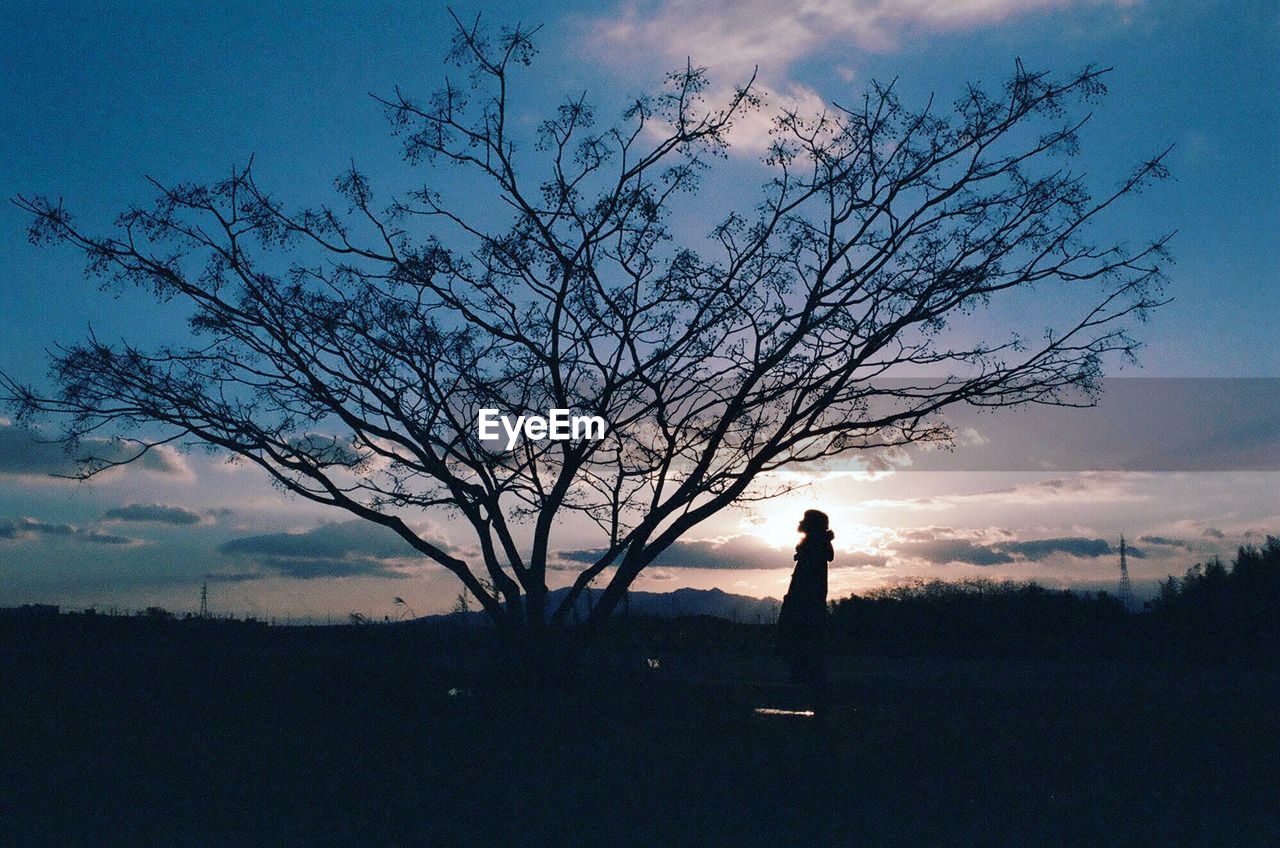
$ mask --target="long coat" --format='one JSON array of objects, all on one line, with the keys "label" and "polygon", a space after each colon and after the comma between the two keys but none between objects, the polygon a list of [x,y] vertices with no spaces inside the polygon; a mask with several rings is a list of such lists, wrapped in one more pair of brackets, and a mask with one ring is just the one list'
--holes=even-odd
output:
[{"label": "long coat", "polygon": [[789,641],[816,641],[822,638],[826,622],[827,576],[828,564],[834,557],[831,539],[807,537],[798,545],[794,556],[796,563],[779,615],[778,624],[779,635]]}]

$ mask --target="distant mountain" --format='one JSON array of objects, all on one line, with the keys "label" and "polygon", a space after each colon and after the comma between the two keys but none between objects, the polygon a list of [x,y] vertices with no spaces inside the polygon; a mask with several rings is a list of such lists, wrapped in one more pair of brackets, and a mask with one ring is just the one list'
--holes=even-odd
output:
[{"label": "distant mountain", "polygon": [[[770,624],[776,621],[781,602],[771,597],[762,599],[725,592],[717,588],[707,589],[682,588],[666,593],[635,591],[629,592],[629,602],[618,606],[614,615],[630,614],[659,617],[708,616],[746,623],[761,623]],[[595,591],[593,595],[581,594],[575,605],[578,617],[585,620],[600,591]],[[568,587],[551,591],[548,595],[548,612],[554,611],[569,592]],[[478,620],[486,619],[484,612],[472,611],[469,616]],[[456,618],[458,613],[427,617],[432,619]]]},{"label": "distant mountain", "polygon": [[[781,602],[773,598],[761,599],[728,593],[716,588],[707,589],[682,588],[671,592],[663,593],[636,591],[630,593],[629,612],[633,614],[666,617],[704,615],[748,623],[773,623],[777,618]],[[550,592],[550,606],[554,609],[567,593],[568,588]],[[590,599],[581,595],[576,605],[581,616],[586,617]],[[621,604],[614,614],[622,612]]]}]

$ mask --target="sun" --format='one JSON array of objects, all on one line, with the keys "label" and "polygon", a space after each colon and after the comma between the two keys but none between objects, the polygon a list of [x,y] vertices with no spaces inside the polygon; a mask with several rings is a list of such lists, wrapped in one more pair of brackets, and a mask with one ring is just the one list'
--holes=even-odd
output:
[{"label": "sun", "polygon": [[[739,522],[739,530],[742,534],[756,537],[772,548],[780,550],[794,548],[801,538],[797,526],[806,509],[821,507],[804,498],[784,498],[777,501],[756,504],[753,508],[753,514],[745,517]],[[870,549],[879,528],[857,522],[851,522],[831,512],[832,528],[836,536],[834,544],[836,549],[842,551]]]},{"label": "sun", "polygon": [[738,526],[744,534],[756,537],[771,547],[777,549],[793,548],[798,542],[800,537],[797,527],[802,512],[772,510],[767,511],[759,510],[757,515],[743,519]]}]

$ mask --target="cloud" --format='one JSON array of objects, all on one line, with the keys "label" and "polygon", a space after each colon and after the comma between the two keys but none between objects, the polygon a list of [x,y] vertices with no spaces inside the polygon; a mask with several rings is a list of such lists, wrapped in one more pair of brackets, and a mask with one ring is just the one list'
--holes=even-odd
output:
[{"label": "cloud", "polygon": [[980,544],[968,539],[935,539],[933,540],[908,542],[897,547],[895,553],[900,557],[925,560],[937,564],[960,562],[982,566],[988,566],[1015,562],[1014,557],[993,546]]},{"label": "cloud", "polygon": [[992,503],[1029,506],[1072,503],[1085,504],[1136,502],[1149,500],[1149,495],[1140,491],[1136,484],[1143,478],[1135,472],[1086,472],[1067,477],[1056,477],[1036,482],[974,492],[901,499],[875,499],[864,502],[863,506],[867,508],[909,510],[916,511],[953,509],[964,505]]},{"label": "cloud", "polygon": [[1202,530],[1202,535],[1205,537],[1217,539],[1221,539],[1225,538],[1225,534],[1217,528],[1209,527]]},{"label": "cloud", "polygon": [[262,579],[267,575],[262,572],[256,571],[220,571],[206,573],[204,577],[207,580],[217,582],[244,582]]},{"label": "cloud", "polygon": [[1016,539],[1016,535],[1011,530],[1003,529],[994,529],[967,531],[961,531],[949,526],[930,526],[926,527],[910,528],[897,531],[896,538],[900,541],[910,542],[929,541],[940,539],[960,538],[961,537],[983,539],[993,536],[997,538],[1011,540]]},{"label": "cloud", "polygon": [[[1032,561],[1039,561],[1059,553],[1082,558],[1097,558],[1114,555],[1118,556],[1119,550],[1104,539],[1079,537],[1060,537],[1007,543],[1002,546],[1004,550]],[[1127,556],[1134,558],[1144,558],[1146,553],[1137,547],[1126,546]]]},{"label": "cloud", "polygon": [[[356,576],[405,577],[408,569],[425,562],[422,556],[391,530],[371,522],[358,520],[328,524],[303,532],[283,532],[244,537],[227,542],[219,547],[220,553],[250,562],[266,573],[299,579],[335,578]],[[253,579],[247,575],[257,572],[235,571],[231,579]],[[448,541],[432,537],[433,544],[452,551]]]},{"label": "cloud", "polygon": [[127,545],[140,544],[141,540],[106,533],[101,531],[64,523],[51,523],[32,518],[22,518],[15,521],[0,521],[0,540],[15,541],[25,541],[40,538],[64,538],[79,542],[112,545]]},{"label": "cloud", "polygon": [[1036,482],[967,495],[950,496],[949,500],[962,501],[997,501],[1003,503],[1035,504],[1046,503],[1077,502],[1098,503],[1143,500],[1146,496],[1135,492],[1132,484],[1137,475],[1121,472],[1087,472],[1068,477],[1057,477]]},{"label": "cloud", "polygon": [[[77,457],[90,456],[109,461],[123,461],[137,452],[137,448],[123,442],[99,438],[83,439],[77,452],[68,452],[61,443],[49,440],[49,436],[38,431],[0,422],[0,475],[30,477],[69,476],[78,473]],[[165,475],[190,476],[190,471],[181,456],[169,446],[160,446],[149,451],[129,467]]]},{"label": "cloud", "polygon": [[[787,549],[780,550],[769,546],[753,535],[744,534],[727,537],[695,540],[678,540],[661,554],[651,565],[652,569],[669,569],[692,568],[734,570],[792,568],[792,552]],[[879,567],[885,564],[885,557],[856,552],[847,553],[838,551],[832,567]],[[605,552],[601,549],[565,550],[559,553],[563,568],[568,563],[593,563]]]},{"label": "cloud", "polygon": [[[790,567],[790,553],[772,548],[750,534],[729,537],[697,540],[678,540],[661,554],[652,564],[653,568],[762,569],[784,567]],[[559,553],[561,560],[574,563],[593,563],[605,552],[601,549],[566,550]]]},{"label": "cloud", "polygon": [[[898,533],[898,542],[890,544],[896,558],[917,559],[936,564],[963,563],[980,566],[990,566],[1026,562],[1039,562],[1060,555],[1078,558],[1094,559],[1119,555],[1119,550],[1104,539],[1078,536],[1020,540],[1007,530],[959,532],[948,528],[920,528]],[[1127,554],[1134,558],[1145,558],[1145,552],[1140,548],[1126,547]]]},{"label": "cloud", "polygon": [[[682,68],[688,60],[713,72],[714,88],[707,95],[708,102],[727,102],[733,85],[742,85],[757,72],[756,93],[764,98],[764,108],[741,116],[730,135],[737,150],[756,153],[768,148],[774,117],[787,109],[814,115],[826,110],[827,98],[789,76],[795,62],[834,49],[849,50],[850,45],[870,53],[887,53],[919,31],[952,32],[989,26],[1030,13],[1098,5],[1131,6],[1135,0],[850,0],[800,0],[786,5],[772,0],[628,0],[587,21],[582,39],[603,62],[628,69],[651,65],[656,55],[670,68]],[[849,84],[856,76],[856,69],[836,64],[836,75]]]},{"label": "cloud", "polygon": [[353,554],[382,558],[417,556],[417,552],[393,531],[372,522],[357,519],[351,521],[328,523],[304,532],[282,532],[244,537],[224,543],[219,549],[223,554],[246,554],[253,555],[338,557]]},{"label": "cloud", "polygon": [[780,3],[775,0],[663,0],[647,3],[631,0],[590,21],[588,35],[600,52],[622,60],[658,54],[677,64],[691,56],[695,62],[741,75],[758,65],[772,74],[782,74],[795,62],[830,47],[850,45],[870,53],[895,50],[907,36],[921,31],[956,32],[999,24],[1030,13],[1102,3],[1119,6],[1132,5],[1126,0],[945,0],[856,0]]},{"label": "cloud", "polygon": [[[1280,471],[1280,378],[1171,378],[1113,377],[1103,380],[1097,405],[1077,408],[1023,406],[989,411],[961,405],[950,406],[941,417],[957,432],[955,451],[912,449],[915,471],[1052,471],[1060,473],[1101,469],[1116,472],[1217,471]],[[968,429],[979,425],[984,442],[965,438]]]},{"label": "cloud", "polygon": [[[759,69],[758,92],[764,96],[765,109],[745,115],[734,127],[731,139],[739,151],[757,153],[767,148],[773,116],[786,109],[814,115],[824,110],[827,98],[789,77],[794,63],[837,47],[847,56],[849,46],[876,54],[895,50],[907,37],[922,32],[958,32],[1002,23],[1019,16],[1063,8],[1103,5],[1128,6],[1136,0],[816,0],[783,4],[773,0],[629,0],[587,20],[582,39],[602,62],[627,68],[649,67],[658,56],[671,68],[683,67],[687,61],[711,69],[716,85],[707,98],[710,103],[726,102],[733,85],[742,85]],[[835,72],[848,84],[856,71],[842,63]]]},{"label": "cloud", "polygon": [[1156,535],[1144,535],[1139,538],[1140,542],[1151,546],[1180,548],[1190,550],[1193,546],[1192,542],[1183,539],[1179,539]]},{"label": "cloud", "polygon": [[830,566],[832,570],[847,569],[880,568],[885,567],[888,563],[888,557],[884,555],[875,555],[862,552],[845,552],[837,551],[835,557]]},{"label": "cloud", "polygon": [[[731,149],[746,154],[759,154],[767,151],[774,140],[775,118],[780,114],[791,112],[801,115],[818,115],[827,110],[828,104],[821,94],[810,87],[798,83],[785,81],[768,88],[760,87],[756,92],[761,98],[761,108],[746,110],[736,117],[729,134]],[[713,103],[727,103],[730,92],[726,89],[716,89],[708,99]],[[666,134],[658,124],[650,124],[650,131],[656,138]]]},{"label": "cloud", "polygon": [[388,578],[408,578],[410,574],[386,561],[369,557],[352,556],[343,558],[305,557],[271,557],[260,561],[263,567],[282,576],[298,579],[340,578],[358,576],[376,576]]},{"label": "cloud", "polygon": [[107,510],[104,514],[104,519],[124,522],[157,523],[185,526],[199,524],[203,520],[200,514],[182,507],[157,504],[145,504],[133,503]]},{"label": "cloud", "polygon": [[1087,472],[1068,477],[1057,477],[1030,484],[1001,489],[974,496],[974,500],[994,500],[1027,504],[1054,502],[1114,503],[1145,500],[1148,496],[1136,490],[1134,483],[1140,479],[1140,475],[1127,472]]}]

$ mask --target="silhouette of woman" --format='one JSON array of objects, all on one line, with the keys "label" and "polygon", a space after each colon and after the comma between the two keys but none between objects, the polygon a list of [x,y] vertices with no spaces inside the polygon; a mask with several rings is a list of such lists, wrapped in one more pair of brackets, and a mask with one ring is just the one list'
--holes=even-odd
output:
[{"label": "silhouette of woman", "polygon": [[787,593],[782,604],[777,625],[780,651],[788,666],[791,682],[808,684],[820,689],[825,683],[825,646],[827,582],[828,563],[834,558],[832,543],[834,535],[830,529],[828,516],[819,510],[807,510],[797,530],[806,535],[797,546],[794,557],[796,563]]}]

